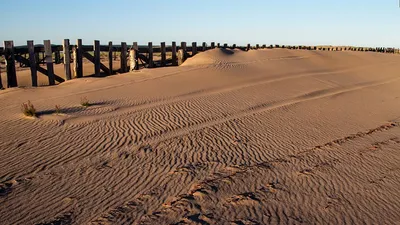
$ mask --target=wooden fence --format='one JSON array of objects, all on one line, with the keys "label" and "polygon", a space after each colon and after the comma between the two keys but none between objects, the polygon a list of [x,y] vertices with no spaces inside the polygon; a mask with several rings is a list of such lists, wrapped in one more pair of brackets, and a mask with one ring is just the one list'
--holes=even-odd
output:
[{"label": "wooden fence", "polygon": [[[53,85],[75,78],[83,77],[83,57],[94,64],[94,75],[98,76],[102,73],[107,75],[111,75],[117,72],[122,73],[137,70],[141,67],[154,68],[154,67],[177,66],[183,63],[187,58],[195,55],[199,52],[221,47],[220,43],[211,42],[209,47],[205,41],[199,47],[195,41],[191,46],[187,46],[186,42],[181,42],[179,47],[174,41],[169,47],[163,42],[158,46],[154,46],[150,41],[147,46],[139,46],[137,42],[133,42],[129,49],[127,43],[123,42],[117,46],[110,42],[106,45],[100,45],[100,41],[95,40],[93,45],[82,45],[82,40],[78,39],[75,45],[71,45],[69,39],[64,39],[62,45],[52,45],[50,40],[45,40],[42,45],[34,45],[34,41],[27,41],[27,46],[14,47],[13,41],[4,41],[4,48],[0,48],[0,56],[4,56],[6,67],[6,83],[5,87],[18,87],[15,62],[19,62],[21,66],[30,67],[32,86],[38,86],[38,72],[48,77],[48,81],[49,85]],[[389,48],[372,48],[350,47],[328,47],[306,46],[295,46],[273,45],[268,46],[258,44],[254,46],[248,45],[244,47],[234,44],[230,46],[224,43],[222,48],[237,48],[247,51],[251,49],[268,48],[279,48],[334,51],[369,51],[389,53],[399,53],[399,49]],[[55,73],[53,64],[60,64],[62,61],[64,65],[64,78]],[[118,51],[120,59],[120,68],[118,71],[113,68],[113,61]],[[108,65],[101,63],[101,52],[108,52]],[[155,61],[153,57],[153,53],[160,53],[160,59]],[[3,89],[3,87],[0,70],[0,89]],[[171,54],[171,59],[166,59],[167,52]]]}]

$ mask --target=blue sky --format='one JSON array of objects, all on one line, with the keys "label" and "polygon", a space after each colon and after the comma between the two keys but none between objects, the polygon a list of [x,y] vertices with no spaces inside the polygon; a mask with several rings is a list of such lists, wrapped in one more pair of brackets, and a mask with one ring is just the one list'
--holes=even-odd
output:
[{"label": "blue sky", "polygon": [[117,44],[124,40],[129,43],[136,41],[142,44],[152,41],[155,45],[160,42],[182,41],[215,42],[243,45],[247,43],[276,44],[320,45],[324,44],[343,45],[400,47],[400,15],[399,0],[284,0],[127,0],[70,0],[66,1],[46,0],[0,0],[0,26],[2,30],[0,34],[1,47],[4,40],[14,40],[15,45],[25,45],[27,40],[33,40],[37,43],[43,43],[43,39],[49,39],[56,44],[60,44],[62,39],[69,38],[73,44],[77,38],[82,38],[84,44],[90,44],[96,39],[105,45],[110,40]]}]

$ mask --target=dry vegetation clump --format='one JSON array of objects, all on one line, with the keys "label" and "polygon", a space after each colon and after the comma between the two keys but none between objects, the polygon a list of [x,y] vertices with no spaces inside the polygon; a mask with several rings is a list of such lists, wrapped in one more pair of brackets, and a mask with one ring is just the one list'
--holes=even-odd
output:
[{"label": "dry vegetation clump", "polygon": [[59,105],[55,105],[55,113],[57,114],[61,114],[62,113],[61,109]]},{"label": "dry vegetation clump", "polygon": [[29,100],[27,103],[23,103],[21,109],[24,115],[30,117],[35,117],[36,115],[36,110],[32,103]]},{"label": "dry vegetation clump", "polygon": [[80,102],[81,106],[85,107],[89,107],[90,105],[90,104],[86,97],[82,97]]}]

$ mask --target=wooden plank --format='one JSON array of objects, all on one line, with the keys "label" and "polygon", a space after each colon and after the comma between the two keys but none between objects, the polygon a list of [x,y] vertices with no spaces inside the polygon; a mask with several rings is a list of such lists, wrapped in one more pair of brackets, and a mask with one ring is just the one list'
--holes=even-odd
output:
[{"label": "wooden plank", "polygon": [[215,47],[215,42],[211,42],[211,49],[214,49]]},{"label": "wooden plank", "polygon": [[6,71],[7,85],[8,89],[10,87],[16,87],[18,86],[16,72],[15,63],[14,46],[13,41],[4,41],[4,55],[6,66]]},{"label": "wooden plank", "polygon": [[148,64],[148,68],[152,68],[154,67],[153,56],[153,49],[152,42],[148,42],[148,62],[149,60]]},{"label": "wooden plank", "polygon": [[79,78],[83,77],[83,54],[82,39],[77,39],[77,43],[76,56],[77,57],[76,60],[77,65],[76,70],[76,77]]},{"label": "wooden plank", "polygon": [[160,44],[161,48],[161,66],[165,66],[166,64],[166,49],[165,42],[161,42]]},{"label": "wooden plank", "polygon": [[[94,64],[95,63],[95,59],[94,56],[93,56],[90,54],[86,52],[83,52],[82,56],[88,59],[88,60]],[[108,74],[109,74],[109,70],[105,65],[100,62],[100,69],[104,71],[103,72],[107,73]]]},{"label": "wooden plank", "polygon": [[203,42],[202,45],[202,51],[206,51],[207,50],[207,46],[206,42]]},{"label": "wooden plank", "polygon": [[196,55],[197,53],[197,42],[192,42],[192,56]]},{"label": "wooden plank", "polygon": [[34,50],[34,42],[32,41],[27,41],[27,43],[29,54],[29,60],[30,64],[31,76],[32,85],[33,87],[37,87],[38,85],[37,75],[36,60],[36,56]]},{"label": "wooden plank", "polygon": [[108,50],[108,56],[109,68],[108,66],[109,71],[109,75],[112,75],[113,73],[113,46],[112,41],[109,41]]},{"label": "wooden plank", "polygon": [[100,42],[99,40],[95,40],[94,43],[93,48],[94,46],[94,72],[95,76],[100,76]]},{"label": "wooden plank", "polygon": [[121,73],[123,73],[127,72],[127,47],[126,42],[121,42],[121,52],[120,57]]},{"label": "wooden plank", "polygon": [[172,42],[172,50],[171,48],[172,56],[172,64],[173,66],[177,66],[178,65],[177,62],[177,53],[176,42]]},{"label": "wooden plank", "polygon": [[53,65],[52,52],[51,44],[50,40],[45,40],[44,43],[45,57],[45,61],[47,68],[47,72],[49,83],[49,85],[55,85],[54,69]]},{"label": "wooden plank", "polygon": [[70,44],[69,39],[64,39],[63,46],[63,51],[64,65],[64,69],[66,80],[68,80],[72,79],[71,74],[71,68],[70,63],[71,59],[70,52]]}]

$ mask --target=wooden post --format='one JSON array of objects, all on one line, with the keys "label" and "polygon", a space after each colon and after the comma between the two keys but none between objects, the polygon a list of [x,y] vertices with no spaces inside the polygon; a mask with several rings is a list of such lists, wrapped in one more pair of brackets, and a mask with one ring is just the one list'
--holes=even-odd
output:
[{"label": "wooden post", "polygon": [[2,82],[1,71],[1,67],[0,70],[0,90],[2,90],[4,88]]},{"label": "wooden post", "polygon": [[4,55],[6,64],[7,82],[7,87],[16,87],[18,86],[17,81],[16,70],[15,65],[14,46],[13,41],[4,41]]},{"label": "wooden post", "polygon": [[186,53],[183,49],[179,49],[178,54],[178,65],[180,65],[184,63],[186,59],[187,54]]},{"label": "wooden post", "polygon": [[127,47],[126,42],[121,42],[121,53],[120,57],[121,73],[123,73],[127,72]]},{"label": "wooden post", "polygon": [[83,55],[82,50],[83,52],[82,45],[82,39],[77,39],[77,43],[76,56],[76,65],[77,63],[76,70],[76,77],[79,78],[83,77]]},{"label": "wooden post", "polygon": [[176,50],[177,50],[176,46],[176,42],[172,42],[172,64],[173,66],[177,66],[178,65],[177,62],[177,54]]},{"label": "wooden post", "polygon": [[152,68],[154,67],[153,56],[153,49],[152,42],[148,42],[148,59],[149,61],[148,68]]},{"label": "wooden post", "polygon": [[161,45],[161,66],[165,66],[166,64],[166,49],[165,42],[161,42],[160,47]]},{"label": "wooden post", "polygon": [[247,44],[247,51],[249,51],[251,46],[250,44]]},{"label": "wooden post", "polygon": [[64,68],[66,80],[68,80],[72,79],[71,74],[70,62],[71,58],[70,57],[70,44],[69,39],[64,39],[63,46],[63,52],[64,64]]},{"label": "wooden post", "polygon": [[113,46],[112,41],[109,41],[109,49],[108,53],[109,69],[109,75],[112,75],[113,73]]},{"label": "wooden post", "polygon": [[181,48],[186,54],[186,42],[181,42]]},{"label": "wooden post", "polygon": [[259,44],[256,44],[256,49],[259,49]]},{"label": "wooden post", "polygon": [[220,48],[220,43],[217,43],[217,48]]},{"label": "wooden post", "polygon": [[99,40],[95,40],[94,43],[93,47],[94,53],[94,70],[95,76],[99,76],[100,74],[100,42]]},{"label": "wooden post", "polygon": [[223,47],[225,50],[228,46],[228,44],[226,43],[224,43]]},{"label": "wooden post", "polygon": [[215,42],[211,42],[211,49],[214,49],[215,47]]},{"label": "wooden post", "polygon": [[74,46],[72,48],[72,58],[73,62],[72,69],[72,74],[73,78],[77,78],[78,77],[77,73],[78,69],[77,56],[77,48],[78,47]]},{"label": "wooden post", "polygon": [[135,70],[137,69],[135,68],[138,68],[137,54],[135,49],[133,48],[131,48],[129,52],[130,69],[130,73],[131,72]]},{"label": "wooden post", "polygon": [[207,50],[207,46],[206,42],[203,42],[202,45],[202,51],[206,51]]},{"label": "wooden post", "polygon": [[48,75],[49,85],[55,85],[54,67],[53,66],[52,51],[51,44],[50,40],[44,40],[45,59],[45,62],[47,66]]},{"label": "wooden post", "polygon": [[192,56],[196,55],[197,53],[197,43],[196,42],[192,42]]},{"label": "wooden post", "polygon": [[136,62],[134,70],[139,70],[139,60],[138,62],[139,50],[138,44],[137,42],[133,42],[133,48],[135,51],[135,56],[134,54],[135,60],[135,64]]},{"label": "wooden post", "polygon": [[38,87],[37,76],[36,59],[34,49],[34,42],[32,41],[27,41],[28,50],[29,54],[29,60],[30,64],[31,76],[32,86],[34,87]]},{"label": "wooden post", "polygon": [[232,48],[235,49],[236,48],[236,44],[233,44]]}]

